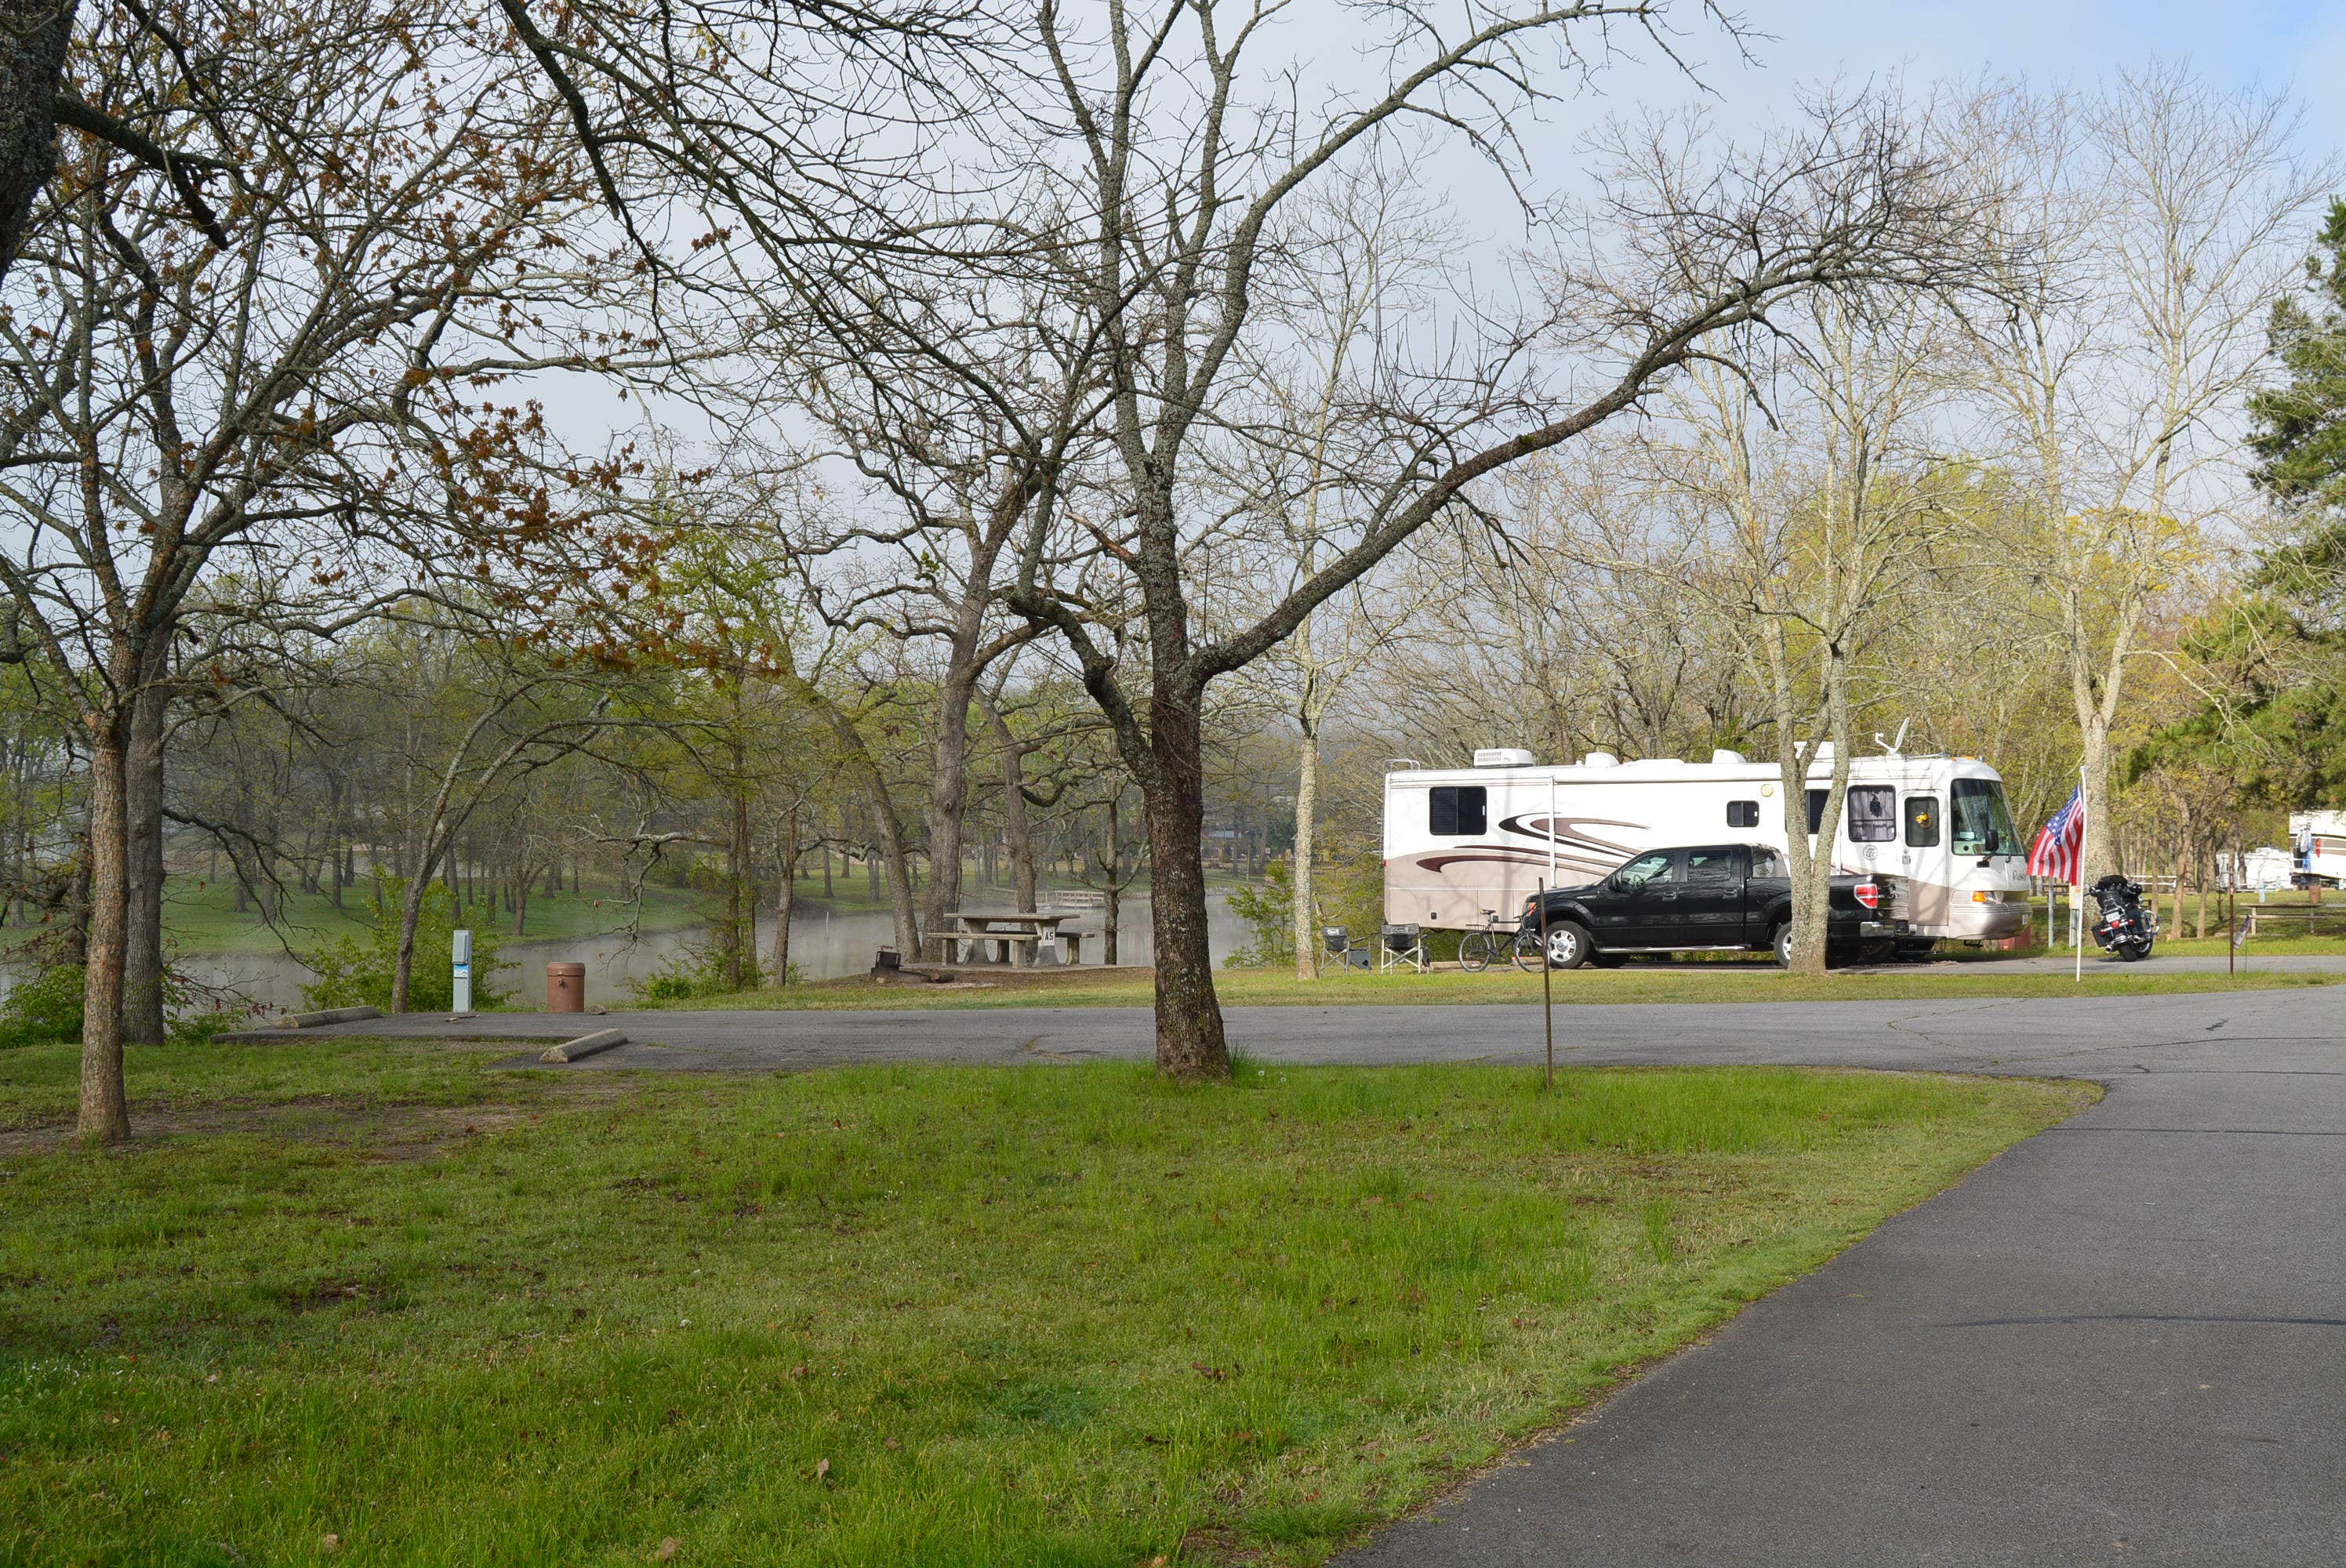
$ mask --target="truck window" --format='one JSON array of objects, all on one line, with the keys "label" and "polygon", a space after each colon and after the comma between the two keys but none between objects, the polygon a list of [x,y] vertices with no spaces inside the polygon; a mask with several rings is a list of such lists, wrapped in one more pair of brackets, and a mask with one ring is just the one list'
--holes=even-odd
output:
[{"label": "truck window", "polygon": [[1688,850],[1685,854],[1686,881],[1690,882],[1736,881],[1741,877],[1740,854],[1736,847]]},{"label": "truck window", "polygon": [[1849,827],[1849,838],[1855,842],[1889,842],[1896,838],[1896,815],[1895,790],[1891,786],[1851,787],[1848,791],[1845,815]]},{"label": "truck window", "polygon": [[1957,854],[2018,854],[2024,852],[1999,782],[1988,779],[1959,779],[1953,781],[1951,790],[1951,848]]},{"label": "truck window", "polygon": [[1743,829],[1757,828],[1760,819],[1759,803],[1755,800],[1729,800],[1726,807],[1727,825],[1732,828]]},{"label": "truck window", "polygon": [[1636,889],[1650,884],[1668,884],[1674,881],[1671,852],[1657,851],[1641,857],[1626,864],[1617,874],[1621,886],[1627,889]]},{"label": "truck window", "polygon": [[1916,795],[1908,798],[1905,803],[1905,844],[1910,847],[1934,847],[1940,842],[1939,805],[1936,796]]},{"label": "truck window", "polygon": [[1430,832],[1435,836],[1480,836],[1487,831],[1487,798],[1485,787],[1435,787],[1430,790]]},{"label": "truck window", "polygon": [[1785,878],[1787,873],[1782,856],[1770,848],[1755,846],[1751,850],[1751,877],[1755,880]]}]

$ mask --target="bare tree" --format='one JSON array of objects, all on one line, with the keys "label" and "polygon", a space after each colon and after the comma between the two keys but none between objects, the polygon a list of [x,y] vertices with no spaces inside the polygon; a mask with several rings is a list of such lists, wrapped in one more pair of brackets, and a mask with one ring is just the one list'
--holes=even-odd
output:
[{"label": "bare tree", "polygon": [[[1790,951],[1795,969],[1822,972],[1834,840],[1846,797],[1863,649],[1952,518],[1931,472],[1928,419],[1944,392],[1936,372],[1946,351],[1942,300],[1928,292],[1849,288],[1816,293],[1775,322],[1776,376],[1757,382],[1743,370],[1705,365],[1680,382],[1668,404],[1670,417],[1647,444],[1664,491],[1689,505],[1684,552],[1650,564],[1711,603],[1744,647],[1772,719],[1792,893]],[[1822,800],[1813,800],[1810,770],[1829,745],[1831,767]]]},{"label": "bare tree", "polygon": [[[1374,382],[1397,369],[1389,338],[1424,309],[1440,257],[1456,242],[1401,171],[1382,160],[1298,206],[1281,242],[1297,262],[1263,313],[1277,335],[1247,347],[1260,397],[1276,416],[1255,426],[1258,439],[1237,447],[1219,484],[1239,505],[1240,525],[1215,552],[1257,586],[1255,604],[1267,606],[1316,575],[1327,541],[1349,537],[1348,519],[1326,514],[1350,501],[1354,444],[1341,427],[1355,409],[1376,409],[1391,393]],[[1296,763],[1290,911],[1296,973],[1302,980],[1316,975],[1317,894],[1314,879],[1323,728],[1346,684],[1388,644],[1387,629],[1405,616],[1403,605],[1375,603],[1367,579],[1303,617],[1290,636],[1249,670],[1242,684],[1261,706],[1294,727]]]},{"label": "bare tree", "polygon": [[2040,95],[2009,86],[1981,93],[1964,112],[1970,155],[2002,230],[2029,241],[2002,260],[1992,303],[1965,311],[1970,364],[1994,448],[2028,484],[2033,509],[2002,542],[2006,560],[2050,605],[2046,639],[2061,659],[2082,744],[2086,806],[2086,878],[2112,870],[2112,738],[2147,609],[2202,550],[2236,484],[2225,424],[2260,369],[2266,314],[2299,260],[2299,224],[2338,172],[2295,153],[2296,110],[2280,95],[2223,93],[2177,65],[2152,65],[2094,92]]},{"label": "bare tree", "polygon": [[[0,571],[26,641],[56,667],[87,674],[63,687],[89,744],[92,896],[80,1135],[105,1142],[128,1136],[120,1064],[128,981],[134,1033],[158,1033],[161,712],[189,597],[217,570],[232,566],[277,616],[302,586],[347,598],[352,535],[418,487],[445,497],[534,424],[521,409],[456,411],[455,401],[509,374],[631,350],[557,336],[598,298],[594,264],[559,244],[566,219],[590,201],[552,156],[530,63],[475,54],[453,74],[423,50],[451,19],[440,0],[330,0],[325,9],[263,15],[225,36],[206,70],[265,115],[170,115],[182,74],[136,23],[108,12],[66,67],[82,100],[239,169],[240,243],[225,249],[192,220],[171,180],[100,140],[78,148],[38,209],[0,321],[0,500],[20,522]],[[434,505],[432,521],[457,534],[544,526],[544,491]],[[395,454],[436,424],[451,438],[408,472]]]},{"label": "bare tree", "polygon": [[[1201,717],[1208,683],[1264,656],[1311,614],[1511,464],[1573,440],[1639,403],[1655,385],[1727,332],[1821,284],[1929,280],[1962,266],[1941,169],[1882,105],[1821,105],[1810,120],[1744,161],[1705,161],[1664,129],[1626,145],[1595,254],[1556,273],[1544,313],[1505,322],[1491,340],[1410,364],[1385,409],[1349,422],[1358,433],[1344,488],[1348,535],[1261,615],[1217,627],[1202,615],[1190,473],[1201,449],[1244,423],[1221,378],[1251,321],[1252,289],[1285,260],[1268,245],[1280,206],[1433,86],[1506,53],[1533,20],[1515,17],[1436,49],[1376,105],[1260,149],[1224,143],[1249,27],[1224,39],[1204,15],[1197,42],[1209,94],[1179,172],[1144,159],[1136,119],[1161,52],[1130,40],[1095,94],[1062,65],[1070,113],[1086,138],[1085,210],[1097,215],[1084,283],[1117,398],[1110,415],[1120,527],[1100,539],[1091,565],[1121,573],[1137,606],[1138,647],[1103,644],[1082,607],[1099,595],[1046,576],[1040,528],[1011,603],[1066,637],[1140,789],[1149,818],[1157,962],[1158,1064],[1175,1075],[1222,1072],[1228,1054],[1211,979],[1199,860]],[[1538,373],[1552,354],[1587,378]],[[1145,168],[1155,177],[1146,201],[1134,184]]]}]

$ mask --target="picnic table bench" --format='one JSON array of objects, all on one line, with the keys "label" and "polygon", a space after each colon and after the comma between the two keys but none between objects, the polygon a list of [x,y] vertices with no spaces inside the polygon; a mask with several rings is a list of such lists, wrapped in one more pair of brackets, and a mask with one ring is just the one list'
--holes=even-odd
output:
[{"label": "picnic table bench", "polygon": [[[1043,942],[1057,937],[1059,925],[1076,917],[1071,914],[1028,911],[946,911],[946,919],[958,922],[958,928],[934,933],[944,945],[949,958],[957,961],[958,951],[966,944],[974,955],[981,953],[986,944],[994,944],[998,961],[1007,965],[1031,964]],[[1071,962],[1080,938],[1071,932],[1065,936],[1069,944]]]}]

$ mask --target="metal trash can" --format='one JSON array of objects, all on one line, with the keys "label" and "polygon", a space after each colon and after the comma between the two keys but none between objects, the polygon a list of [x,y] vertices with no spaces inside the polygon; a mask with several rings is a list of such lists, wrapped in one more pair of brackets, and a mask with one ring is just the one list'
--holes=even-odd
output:
[{"label": "metal trash can", "polygon": [[546,1005],[548,1013],[582,1013],[586,1007],[585,987],[586,964],[576,962],[548,962],[546,969]]}]

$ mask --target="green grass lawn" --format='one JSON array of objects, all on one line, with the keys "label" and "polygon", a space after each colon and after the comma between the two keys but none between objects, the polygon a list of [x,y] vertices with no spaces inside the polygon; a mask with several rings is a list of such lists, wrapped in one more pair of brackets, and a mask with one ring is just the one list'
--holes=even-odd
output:
[{"label": "green grass lawn", "polygon": [[[2301,936],[2274,934],[2268,931],[2242,942],[2238,950],[2242,962],[2252,965],[2259,957],[2346,955],[2346,937],[2331,935]],[[2229,949],[2229,940],[2221,932],[2218,921],[2218,933],[2206,938],[2159,938],[2155,951],[2172,955],[2198,955],[2222,958]]]},{"label": "green grass lawn", "polygon": [[1237,1086],[1177,1087],[1132,1066],[862,1069],[696,1081],[495,1072],[496,1053],[315,1040],[246,1047],[133,1049],[130,1090],[148,1141],[103,1156],[50,1146],[74,1081],[71,1050],[39,1046],[0,1056],[0,1562],[36,1563],[699,1563],[1049,1565],[1311,1562],[1420,1502],[2090,1097],[2082,1085],[1789,1070],[1573,1071],[1546,1096],[1530,1074],[1490,1067],[1242,1070]]},{"label": "green grass lawn", "polygon": [[[1559,972],[1553,979],[1556,1003],[1887,1001],[2168,994],[2229,989],[2273,989],[2341,983],[2346,974],[2147,974],[2090,965],[2082,983],[2066,974],[1977,968],[1830,973],[1821,978],[1788,974],[1765,962],[1644,965]],[[1103,973],[1076,967],[1030,971],[964,971],[965,986],[877,985],[859,977],[646,1005],[683,1008],[841,1010],[1028,1006],[1143,1006],[1152,1002],[1151,982],[1146,971]],[[1215,979],[1225,1005],[1319,1005],[1537,1002],[1541,978],[1510,968],[1472,974],[1448,969],[1420,974],[1334,974],[1304,983],[1285,971],[1224,970]]]},{"label": "green grass lawn", "polygon": [[[189,955],[244,955],[279,953],[288,942],[298,952],[363,930],[366,888],[345,890],[345,908],[337,911],[324,894],[291,893],[285,901],[282,938],[263,921],[257,911],[236,911],[233,886],[229,881],[175,876],[167,882],[165,914],[166,940]],[[629,907],[623,900],[590,891],[583,894],[536,895],[529,901],[525,935],[512,936],[512,916],[500,911],[494,919],[506,942],[583,937],[620,928],[628,918]],[[642,903],[642,928],[648,932],[678,929],[696,922],[695,894],[671,888],[646,888]]]}]

